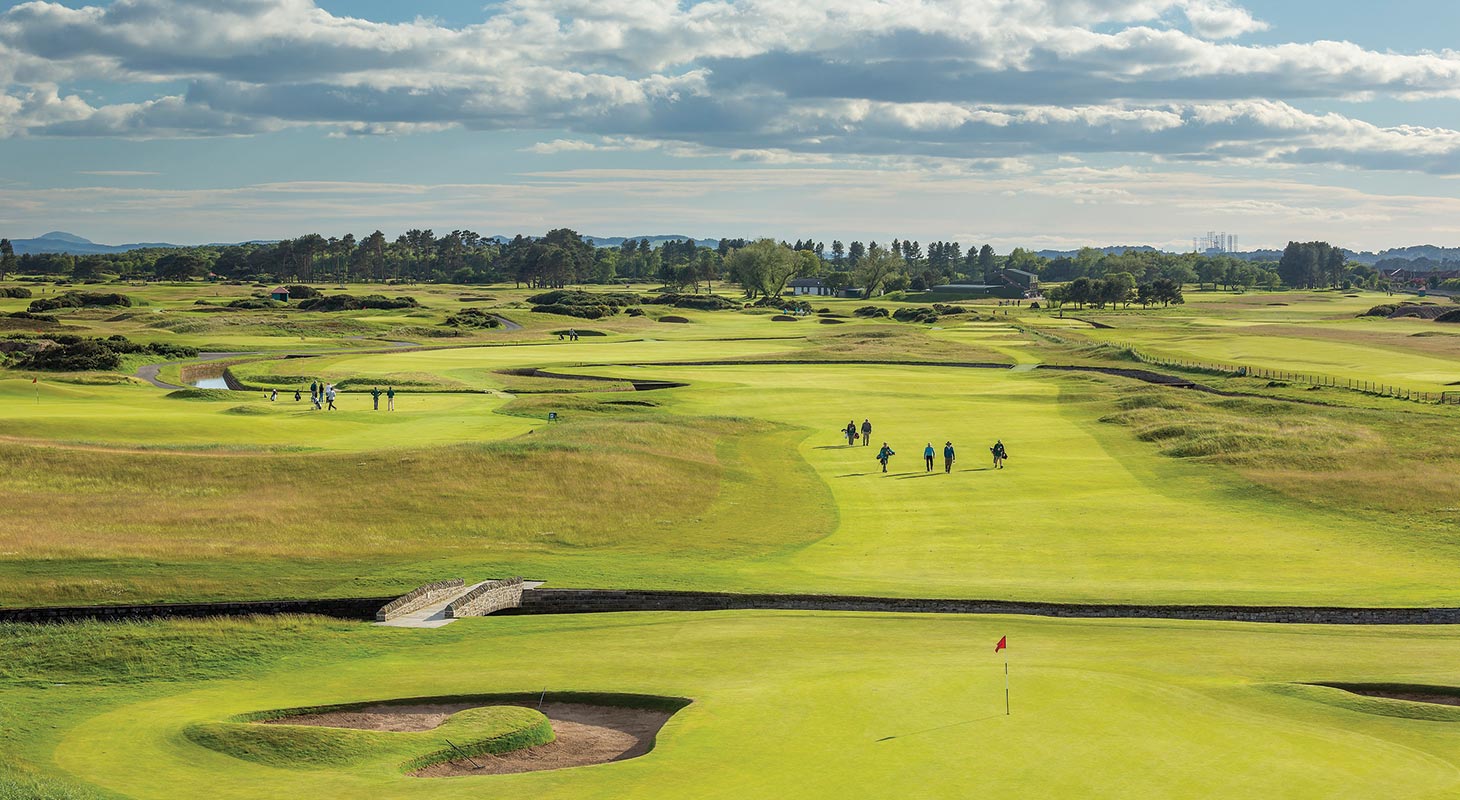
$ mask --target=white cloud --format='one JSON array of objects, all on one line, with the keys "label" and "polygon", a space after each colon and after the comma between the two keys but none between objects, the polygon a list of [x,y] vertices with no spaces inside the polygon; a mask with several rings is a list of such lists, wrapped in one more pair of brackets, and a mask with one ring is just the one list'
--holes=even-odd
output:
[{"label": "white cloud", "polygon": [[1269,24],[1256,19],[1246,9],[1234,6],[1224,0],[1189,0],[1184,4],[1183,11],[1194,33],[1200,37],[1212,39],[1226,39],[1269,29]]},{"label": "white cloud", "polygon": [[[384,23],[328,13],[309,0],[117,0],[107,5],[76,7],[36,0],[0,13],[0,135],[164,137],[255,134],[313,125],[337,135],[407,135],[449,128],[571,131],[571,135],[527,148],[539,154],[656,148],[671,155],[696,156],[708,150],[746,161],[801,163],[903,158],[1007,164],[1038,154],[1138,153],[1168,159],[1337,164],[1357,168],[1460,172],[1460,144],[1450,129],[1374,125],[1340,115],[1302,112],[1308,101],[1376,95],[1460,100],[1460,53],[1396,54],[1331,41],[1262,46],[1229,41],[1267,26],[1233,0],[724,0],[688,4],[672,0],[512,0],[487,8],[480,23],[452,28],[431,19]],[[87,102],[72,86],[82,82],[127,83],[134,94],[158,87],[149,99],[120,103]]]}]

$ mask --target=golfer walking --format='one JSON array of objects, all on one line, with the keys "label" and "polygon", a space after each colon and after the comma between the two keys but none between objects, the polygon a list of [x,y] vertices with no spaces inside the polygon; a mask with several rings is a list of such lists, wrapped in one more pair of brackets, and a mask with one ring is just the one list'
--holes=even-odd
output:
[{"label": "golfer walking", "polygon": [[863,446],[869,445],[873,427],[869,419],[865,419],[861,426],[861,433],[863,440]]},{"label": "golfer walking", "polygon": [[995,469],[1004,469],[1003,463],[1007,458],[1007,452],[1003,443],[1000,439],[991,449]]},{"label": "golfer walking", "polygon": [[951,441],[945,443],[943,451],[945,470],[945,474],[951,473],[951,469],[955,460],[955,449]]},{"label": "golfer walking", "polygon": [[843,433],[846,437],[848,446],[854,445],[858,435],[856,425],[854,421],[849,421],[848,425],[844,428]]},{"label": "golfer walking", "polygon": [[875,458],[881,463],[882,471],[885,474],[888,470],[889,459],[896,454],[885,441]]},{"label": "golfer walking", "polygon": [[925,448],[924,454],[925,462],[925,472],[931,473],[934,468],[935,449],[931,442],[928,442]]},{"label": "golfer walking", "polygon": [[325,394],[327,402],[327,410],[337,410],[334,404],[336,396],[336,390],[335,385],[331,384],[326,387]]}]

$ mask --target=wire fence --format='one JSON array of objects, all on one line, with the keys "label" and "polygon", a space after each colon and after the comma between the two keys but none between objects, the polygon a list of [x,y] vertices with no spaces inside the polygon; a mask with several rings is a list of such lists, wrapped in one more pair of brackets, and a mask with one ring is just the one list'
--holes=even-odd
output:
[{"label": "wire fence", "polygon": [[1142,352],[1130,343],[1111,343],[1116,347],[1126,351],[1136,360],[1146,364],[1172,369],[1235,377],[1246,377],[1346,390],[1373,396],[1436,405],[1460,405],[1460,391],[1444,391],[1440,392],[1418,391],[1385,383],[1242,365],[1231,365],[1189,361],[1159,357]]}]

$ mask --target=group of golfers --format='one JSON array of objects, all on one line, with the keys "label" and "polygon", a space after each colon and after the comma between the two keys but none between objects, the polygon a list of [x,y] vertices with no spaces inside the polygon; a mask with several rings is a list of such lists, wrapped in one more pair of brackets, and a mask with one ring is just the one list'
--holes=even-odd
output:
[{"label": "group of golfers", "polygon": [[[842,431],[847,440],[847,446],[855,446],[859,438],[863,446],[869,446],[873,429],[870,419],[866,419],[860,427],[853,421],[849,421]],[[1003,469],[1008,456],[1006,447],[999,439],[990,449],[993,461],[993,469]],[[946,441],[942,449],[944,473],[951,473],[956,457],[956,451],[952,441]],[[890,458],[896,454],[886,441],[884,442],[874,458],[881,464],[883,474],[887,472]],[[932,442],[928,442],[924,451],[925,472],[931,473],[935,471],[937,451]]]},{"label": "group of golfers", "polygon": [[[316,410],[337,410],[335,403],[337,392],[335,385],[321,382],[312,382],[309,388],[311,405]],[[372,398],[373,410],[380,411],[380,400],[383,395],[387,399],[387,411],[394,411],[395,390],[392,386],[383,391],[378,387],[372,387],[369,393]],[[278,390],[273,388],[267,397],[272,402],[278,400]],[[301,390],[294,390],[294,402],[302,402],[302,394]]]}]

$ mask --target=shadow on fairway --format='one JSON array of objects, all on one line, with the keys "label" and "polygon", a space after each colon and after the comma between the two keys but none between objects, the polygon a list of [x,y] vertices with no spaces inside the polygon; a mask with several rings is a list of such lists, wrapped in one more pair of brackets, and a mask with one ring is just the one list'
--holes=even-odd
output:
[{"label": "shadow on fairway", "polygon": [[980,718],[953,723],[908,733],[888,736],[875,740],[878,742],[883,742],[941,731],[952,728],[984,721],[995,719],[1006,716],[996,714]]},{"label": "shadow on fairway", "polygon": [[859,445],[828,445],[826,446],[818,446],[812,449],[817,450],[830,450],[834,449],[839,450],[851,449]]},{"label": "shadow on fairway", "polygon": [[917,474],[908,474],[898,478],[902,480],[929,477],[945,473],[929,472]]}]

